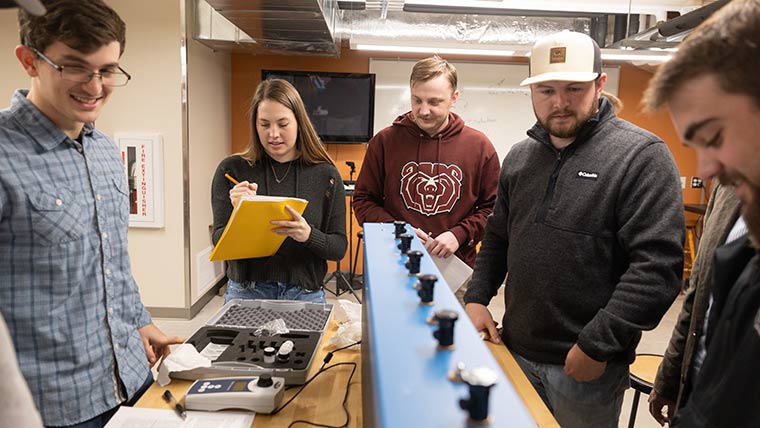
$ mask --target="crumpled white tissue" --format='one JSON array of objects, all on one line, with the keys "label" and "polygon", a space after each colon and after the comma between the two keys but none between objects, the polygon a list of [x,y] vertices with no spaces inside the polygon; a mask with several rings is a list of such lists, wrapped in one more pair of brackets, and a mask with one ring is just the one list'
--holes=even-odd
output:
[{"label": "crumpled white tissue", "polygon": [[200,367],[210,367],[212,363],[210,359],[201,355],[193,345],[185,343],[174,348],[169,356],[165,358],[159,370],[157,380],[160,386],[167,386],[171,381],[169,377],[170,372],[189,370]]},{"label": "crumpled white tissue", "polygon": [[334,305],[333,310],[333,317],[338,323],[351,322],[361,322],[361,314],[362,308],[360,304],[344,299],[338,299]]},{"label": "crumpled white tissue", "polygon": [[362,305],[346,300],[338,299],[333,308],[333,318],[340,324],[335,334],[330,339],[327,346],[335,349],[350,345],[361,340],[362,330],[361,317]]},{"label": "crumpled white tissue", "polygon": [[339,326],[337,331],[329,340],[329,347],[335,349],[347,346],[357,342],[361,340],[362,332],[361,322],[347,322]]}]

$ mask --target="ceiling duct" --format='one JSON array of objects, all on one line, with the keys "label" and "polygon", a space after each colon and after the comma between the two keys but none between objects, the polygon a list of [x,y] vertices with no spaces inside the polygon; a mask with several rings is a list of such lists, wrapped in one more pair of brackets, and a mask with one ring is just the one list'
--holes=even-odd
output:
[{"label": "ceiling duct", "polygon": [[[258,53],[268,53],[294,55],[316,55],[337,56],[339,52],[339,40],[335,35],[335,29],[338,18],[337,0],[196,0],[198,15],[196,20],[200,26],[196,34],[200,41],[212,46],[217,44],[252,51]],[[219,39],[213,29],[214,23],[220,20],[213,15],[219,14],[227,21],[239,29],[246,37],[239,37],[235,40],[229,40],[229,31],[225,32],[227,37]],[[210,19],[203,3],[207,3],[213,11]],[[210,35],[203,28],[211,27]]]},{"label": "ceiling duct", "polygon": [[216,11],[204,0],[193,0],[192,5],[194,27],[193,36],[196,40],[214,49],[232,51],[245,51],[259,49],[256,45],[256,41]]},{"label": "ceiling duct", "polygon": [[643,29],[653,26],[672,12],[682,13],[685,20],[693,10],[703,4],[701,0],[614,0],[602,2],[587,0],[574,1],[571,9],[563,0],[461,0],[457,1],[435,0],[189,0],[197,2],[196,37],[205,44],[221,49],[290,55],[339,55],[341,42],[352,46],[369,41],[376,45],[446,46],[460,49],[487,49],[495,46],[524,55],[536,40],[544,35],[567,29],[590,34],[602,47],[622,49],[646,49],[675,47],[680,40],[677,36],[665,39],[652,27],[646,35]]},{"label": "ceiling duct", "polygon": [[485,16],[469,15],[455,15],[431,13],[409,13],[391,10],[387,14],[387,18],[382,20],[379,16],[371,17],[366,12],[343,11],[341,24],[338,28],[339,35],[346,40],[367,40],[386,41],[390,44],[401,43],[407,44],[416,42],[421,44],[436,43],[456,43],[465,48],[471,45],[489,45],[526,46],[532,44],[538,37],[567,29],[586,33],[590,31],[590,20],[586,18],[561,18],[549,19],[533,17]]}]

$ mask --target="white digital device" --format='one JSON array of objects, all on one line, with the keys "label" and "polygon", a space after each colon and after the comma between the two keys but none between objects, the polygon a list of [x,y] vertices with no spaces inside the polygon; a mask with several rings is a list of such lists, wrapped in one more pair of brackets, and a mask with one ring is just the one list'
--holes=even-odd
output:
[{"label": "white digital device", "polygon": [[221,378],[196,380],[185,395],[185,407],[189,410],[213,411],[229,409],[243,409],[266,414],[271,413],[281,403],[284,392],[284,378],[278,377],[272,377],[268,374],[264,374],[255,377]]}]

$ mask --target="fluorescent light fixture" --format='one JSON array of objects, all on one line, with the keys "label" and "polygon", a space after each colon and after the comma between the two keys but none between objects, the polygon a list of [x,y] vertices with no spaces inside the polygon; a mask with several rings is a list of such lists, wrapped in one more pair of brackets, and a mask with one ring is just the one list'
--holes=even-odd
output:
[{"label": "fluorescent light fixture", "polygon": [[602,60],[619,61],[641,61],[650,62],[652,61],[665,62],[671,59],[673,57],[670,55],[635,54],[602,54]]},{"label": "fluorescent light fixture", "polygon": [[[417,41],[374,38],[363,38],[351,37],[350,42],[351,49],[357,50],[383,52],[415,53],[448,55],[446,54],[461,55],[506,57],[513,56],[522,56],[529,57],[531,45],[520,46],[516,45],[511,45],[452,43],[445,43],[434,41]],[[660,63],[671,59],[673,50],[662,50],[601,49],[602,60],[612,61]]]},{"label": "fluorescent light fixture", "polygon": [[437,54],[475,55],[486,56],[515,56],[515,50],[511,49],[504,49],[508,46],[501,46],[474,44],[468,45],[463,43],[458,45],[449,45],[438,44],[431,42],[402,42],[398,40],[361,40],[353,38],[350,41],[351,48],[356,50],[371,51]]},{"label": "fluorescent light fixture", "polygon": [[553,17],[568,16],[585,17],[612,14],[624,14],[628,13],[657,15],[671,10],[686,13],[696,8],[690,4],[697,2],[650,0],[644,1],[617,1],[581,0],[570,1],[564,0],[511,0],[507,1],[477,0],[404,0],[403,10],[407,12],[462,14],[500,15],[515,16],[542,16]]},{"label": "fluorescent light fixture", "polygon": [[639,62],[645,62],[649,63],[658,62],[666,62],[672,58],[672,51],[656,50],[635,50],[613,49],[602,49],[601,56],[603,60],[614,61]]}]

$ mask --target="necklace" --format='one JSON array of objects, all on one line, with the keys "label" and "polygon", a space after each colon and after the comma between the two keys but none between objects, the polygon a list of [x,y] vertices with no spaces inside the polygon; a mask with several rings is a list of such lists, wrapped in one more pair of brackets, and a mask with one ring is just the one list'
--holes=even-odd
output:
[{"label": "necklace", "polygon": [[289,162],[286,170],[283,176],[280,179],[277,175],[273,163],[269,163],[272,170],[274,177],[275,181],[279,184],[286,178],[288,174],[292,164],[292,162]]}]

